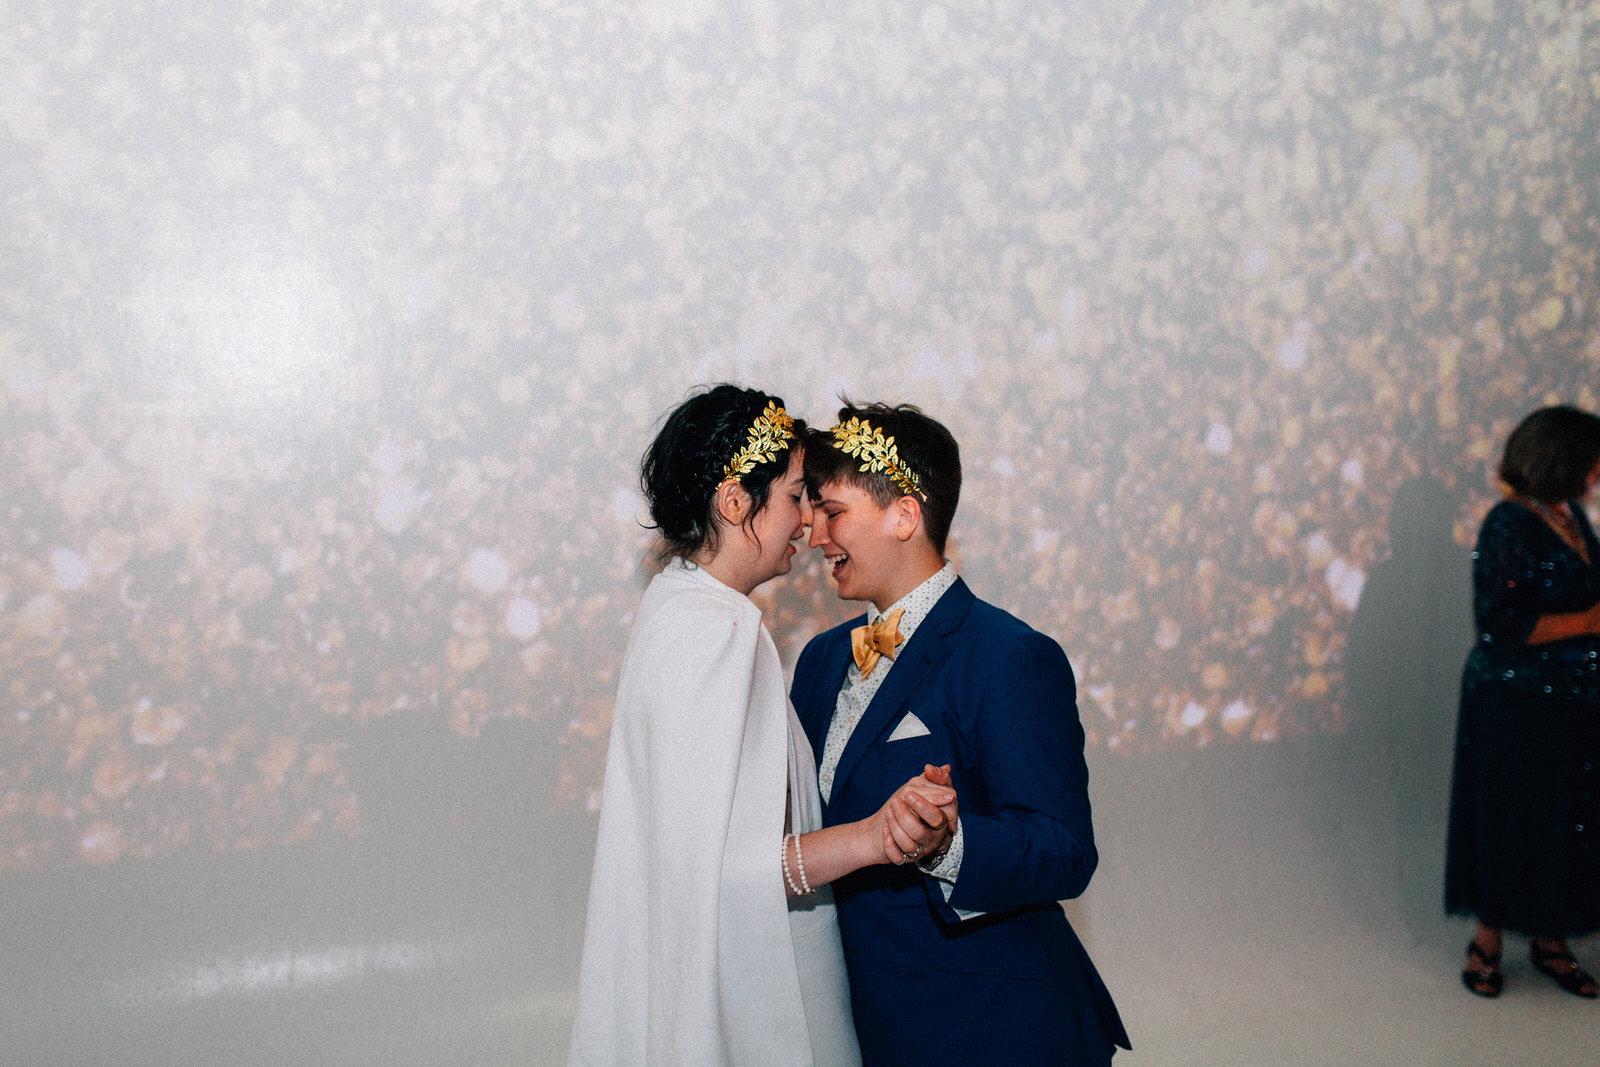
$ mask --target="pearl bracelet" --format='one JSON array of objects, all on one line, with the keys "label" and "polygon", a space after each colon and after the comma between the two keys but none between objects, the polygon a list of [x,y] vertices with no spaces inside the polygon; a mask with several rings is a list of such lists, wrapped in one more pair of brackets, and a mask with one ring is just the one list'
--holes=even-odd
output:
[{"label": "pearl bracelet", "polygon": [[804,866],[800,835],[795,833],[795,853],[801,888],[801,895],[808,895],[814,891],[808,882]]},{"label": "pearl bracelet", "polygon": [[800,896],[800,890],[792,878],[788,859],[789,847],[789,842],[796,835],[786,834],[783,839],[781,850],[781,861],[784,879],[791,895]]},{"label": "pearl bracelet", "polygon": [[[785,881],[791,894],[795,896],[809,895],[813,891],[808,882],[805,872],[799,834],[786,834],[783,840],[781,851],[781,862]],[[797,885],[791,872],[788,856],[790,840],[794,843],[795,858],[799,876],[799,884]]]}]

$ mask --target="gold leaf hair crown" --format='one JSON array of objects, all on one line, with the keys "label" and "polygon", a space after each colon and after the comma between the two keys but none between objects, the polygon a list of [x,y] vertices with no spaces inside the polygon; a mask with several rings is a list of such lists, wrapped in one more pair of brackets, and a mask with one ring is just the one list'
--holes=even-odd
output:
[{"label": "gold leaf hair crown", "polygon": [[853,416],[849,420],[834,427],[831,431],[835,440],[835,447],[848,456],[861,460],[859,471],[886,474],[906,495],[915,495],[926,502],[927,494],[921,489],[918,477],[898,454],[893,437],[888,437],[859,416]]},{"label": "gold leaf hair crown", "polygon": [[740,477],[750,472],[759,463],[773,460],[795,440],[793,419],[785,410],[774,402],[769,401],[750,429],[744,447],[729,460],[723,471],[723,482]]}]

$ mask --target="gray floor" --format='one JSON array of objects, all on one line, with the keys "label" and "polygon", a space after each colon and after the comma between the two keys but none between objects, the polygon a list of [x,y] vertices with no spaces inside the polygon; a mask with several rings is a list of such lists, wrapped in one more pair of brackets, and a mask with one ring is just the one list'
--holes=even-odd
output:
[{"label": "gray floor", "polygon": [[[1099,776],[1103,865],[1088,895],[1070,909],[1124,1014],[1136,1050],[1117,1062],[1179,1067],[1251,1065],[1532,1065],[1594,1062],[1600,1029],[1600,1004],[1568,995],[1528,966],[1524,941],[1507,939],[1506,992],[1495,1002],[1471,997],[1458,981],[1470,923],[1442,915],[1439,902],[1446,774],[1439,759],[1416,761],[1415,788],[1377,792],[1381,779],[1355,745],[1327,744],[1231,754],[1201,753],[1153,761],[1104,763]],[[1600,937],[1574,943],[1581,959],[1600,965]]]},{"label": "gray floor", "polygon": [[[6,954],[0,961],[0,1013],[7,1064],[138,1064],[517,1065],[561,1063],[570,1016],[589,828],[530,823],[529,808],[492,816],[458,804],[451,824],[400,824],[388,838],[314,851],[195,856],[186,861],[6,877],[0,884]],[[1117,1062],[1154,1065],[1563,1064],[1593,1061],[1600,1005],[1571,997],[1529,970],[1521,942],[1511,943],[1505,996],[1491,1003],[1468,996],[1457,981],[1468,925],[1442,916],[1437,905],[1446,770],[1437,751],[1406,755],[1383,738],[1097,759],[1092,765],[1103,864],[1088,895],[1068,908],[1119,1003],[1136,1048]],[[1600,965],[1600,937],[1577,945],[1587,961]]]}]

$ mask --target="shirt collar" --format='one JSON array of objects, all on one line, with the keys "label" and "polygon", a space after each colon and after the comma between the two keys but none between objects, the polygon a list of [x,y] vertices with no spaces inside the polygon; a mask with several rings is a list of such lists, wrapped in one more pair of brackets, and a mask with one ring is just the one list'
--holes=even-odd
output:
[{"label": "shirt collar", "polygon": [[[906,640],[956,580],[957,576],[951,563],[947,561],[942,568],[890,606],[889,612],[898,608],[904,611],[897,627]],[[868,606],[868,621],[872,622],[886,612],[879,612],[869,601]]]}]

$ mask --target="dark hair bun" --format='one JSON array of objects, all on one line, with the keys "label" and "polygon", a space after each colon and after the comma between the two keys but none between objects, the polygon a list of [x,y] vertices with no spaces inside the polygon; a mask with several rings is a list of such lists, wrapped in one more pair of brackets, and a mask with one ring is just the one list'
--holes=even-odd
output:
[{"label": "dark hair bun", "polygon": [[[780,397],[730,384],[720,384],[691,395],[667,416],[661,429],[643,457],[640,480],[655,529],[661,534],[667,554],[687,557],[717,546],[713,499],[727,464],[745,445],[752,427],[770,402],[783,407]],[[754,504],[752,515],[765,505],[771,483],[786,471],[792,445],[739,477],[740,484],[750,493]],[[805,428],[797,422],[796,441]]]}]

